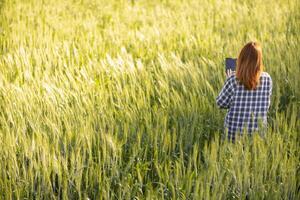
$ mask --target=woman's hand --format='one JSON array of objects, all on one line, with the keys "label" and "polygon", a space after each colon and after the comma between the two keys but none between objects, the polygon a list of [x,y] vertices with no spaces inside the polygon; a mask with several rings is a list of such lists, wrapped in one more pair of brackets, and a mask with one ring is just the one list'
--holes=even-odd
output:
[{"label": "woman's hand", "polygon": [[234,72],[236,71],[233,71],[230,69],[226,71],[226,76],[227,78],[236,73]]}]

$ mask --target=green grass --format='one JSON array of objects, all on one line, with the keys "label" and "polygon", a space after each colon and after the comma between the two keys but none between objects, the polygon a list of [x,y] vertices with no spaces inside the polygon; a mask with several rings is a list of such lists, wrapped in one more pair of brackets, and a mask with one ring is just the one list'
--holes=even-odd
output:
[{"label": "green grass", "polygon": [[[300,199],[300,109],[300,59],[299,55],[300,49],[300,3],[296,0],[265,0],[227,0],[151,1],[141,0],[91,1],[51,0],[47,1],[31,0],[1,0],[0,5],[0,185],[0,199],[241,199]],[[263,48],[265,70],[271,74],[274,83],[268,133],[263,137],[256,135],[250,139],[245,137],[232,144],[220,139],[225,111],[217,108],[215,99],[224,82],[224,57],[237,55],[244,44],[251,40],[259,41]]]}]

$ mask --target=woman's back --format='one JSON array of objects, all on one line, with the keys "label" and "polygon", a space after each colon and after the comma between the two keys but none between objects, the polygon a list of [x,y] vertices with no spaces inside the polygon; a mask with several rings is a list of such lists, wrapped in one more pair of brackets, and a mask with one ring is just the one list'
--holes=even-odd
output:
[{"label": "woman's back", "polygon": [[250,134],[252,132],[258,128],[259,120],[260,118],[262,120],[263,124],[267,125],[267,113],[270,105],[270,101],[272,90],[272,80],[269,74],[263,71],[260,76],[259,83],[255,90],[247,90],[244,85],[239,83],[235,75],[228,77],[223,88],[222,89],[216,100],[218,106],[229,109],[227,114],[225,118],[225,126],[228,130],[228,138],[235,140],[235,132],[242,132],[244,125]]}]

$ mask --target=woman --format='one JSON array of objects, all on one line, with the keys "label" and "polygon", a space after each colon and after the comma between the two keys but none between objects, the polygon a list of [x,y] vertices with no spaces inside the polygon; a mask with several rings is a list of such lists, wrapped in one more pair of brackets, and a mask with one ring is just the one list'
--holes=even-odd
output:
[{"label": "woman", "polygon": [[221,108],[228,109],[228,111],[224,121],[225,129],[228,133],[228,139],[235,141],[236,133],[242,133],[246,130],[250,135],[253,131],[257,131],[259,126],[260,120],[265,127],[267,124],[267,113],[270,105],[270,101],[272,90],[272,80],[269,74],[263,71],[262,56],[262,50],[260,45],[255,42],[248,42],[242,49],[237,60],[237,70],[235,74],[227,73],[227,79],[220,93],[216,99],[217,105]]}]

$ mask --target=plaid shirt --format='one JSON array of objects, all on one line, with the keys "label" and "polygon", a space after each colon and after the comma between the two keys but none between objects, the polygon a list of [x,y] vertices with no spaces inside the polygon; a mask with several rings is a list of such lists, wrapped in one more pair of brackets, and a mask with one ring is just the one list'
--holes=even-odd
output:
[{"label": "plaid shirt", "polygon": [[224,121],[225,131],[228,131],[228,138],[234,140],[236,132],[242,133],[245,126],[250,134],[254,131],[258,130],[259,119],[261,119],[263,125],[267,126],[267,113],[270,105],[270,101],[272,90],[272,80],[269,74],[265,72],[262,72],[259,84],[255,90],[246,90],[244,85],[238,83],[235,75],[231,75],[226,81],[220,93],[216,99],[216,103],[220,108],[229,109],[226,116]]}]

